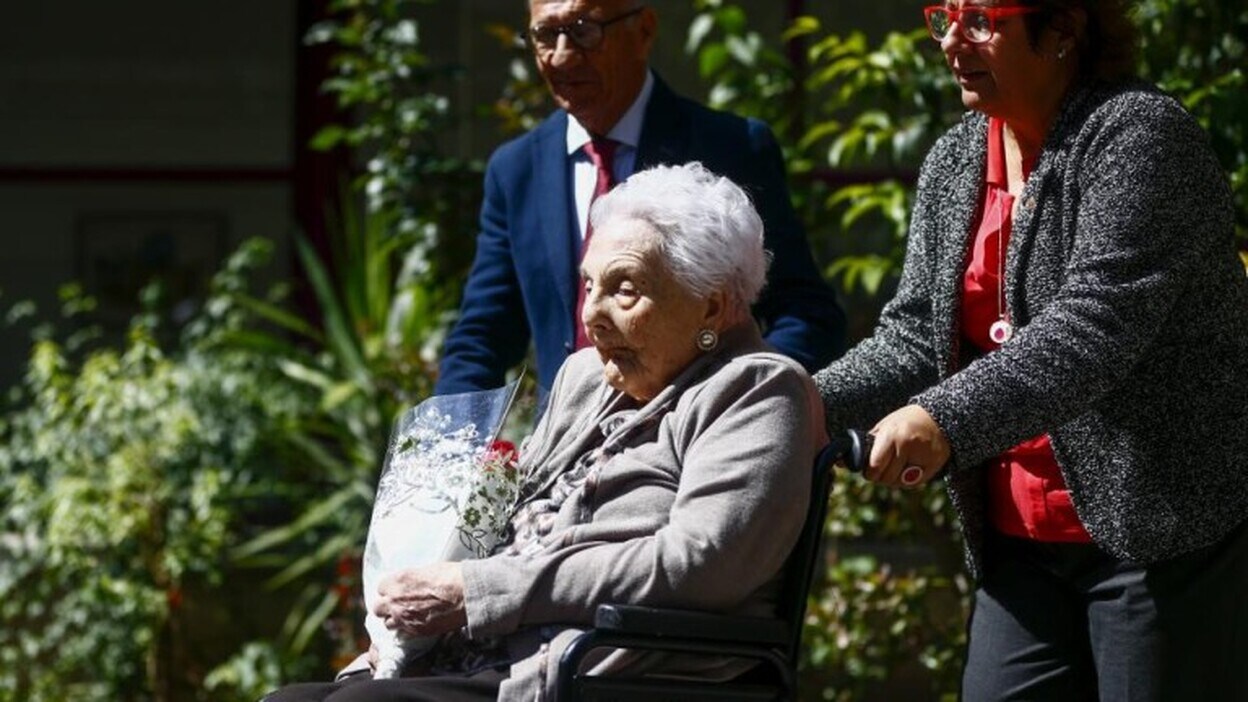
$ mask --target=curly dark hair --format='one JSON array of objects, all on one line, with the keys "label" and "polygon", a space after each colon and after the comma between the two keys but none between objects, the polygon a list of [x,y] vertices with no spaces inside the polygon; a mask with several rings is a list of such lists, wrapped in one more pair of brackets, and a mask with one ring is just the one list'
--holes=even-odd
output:
[{"label": "curly dark hair", "polygon": [[1063,24],[1068,21],[1068,12],[1082,9],[1087,15],[1086,30],[1076,46],[1081,75],[1109,80],[1122,79],[1136,74],[1139,33],[1131,17],[1134,3],[1130,0],[1025,0],[1025,4],[1039,8],[1039,12],[1029,14],[1024,17],[1030,42],[1033,48],[1038,46],[1041,35],[1046,28]]}]

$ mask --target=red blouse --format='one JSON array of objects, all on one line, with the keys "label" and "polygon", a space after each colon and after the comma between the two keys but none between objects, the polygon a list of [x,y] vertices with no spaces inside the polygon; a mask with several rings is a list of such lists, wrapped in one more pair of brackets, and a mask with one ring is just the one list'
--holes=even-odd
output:
[{"label": "red blouse", "polygon": [[[1087,542],[1092,541],[1076,515],[1047,434],[1023,441],[990,461],[987,468],[988,492],[988,515],[990,524],[1003,534],[1042,541]],[[989,328],[1005,310],[1001,277],[1005,269],[1000,258],[1008,247],[1014,198],[1009,194],[1002,134],[1003,125],[998,119],[989,119],[984,201],[978,219],[969,262],[963,281],[963,296],[960,316],[961,332],[967,341],[986,353],[999,346],[989,338]],[[1023,162],[1024,177],[1030,173],[1034,162]]]}]

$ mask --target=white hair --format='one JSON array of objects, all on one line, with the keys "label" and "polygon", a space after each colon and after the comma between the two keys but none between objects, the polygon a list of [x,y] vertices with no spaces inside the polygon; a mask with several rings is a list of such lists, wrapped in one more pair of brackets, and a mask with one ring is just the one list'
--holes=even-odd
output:
[{"label": "white hair", "polygon": [[716,291],[725,291],[730,302],[739,303],[747,309],[755,302],[764,285],[770,256],[764,249],[763,222],[744,190],[727,178],[716,175],[697,162],[676,166],[659,166],[636,173],[608,193],[594,200],[590,215],[592,226],[597,231],[618,220],[644,221],[657,234],[659,251],[676,280],[696,296],[705,297]]}]

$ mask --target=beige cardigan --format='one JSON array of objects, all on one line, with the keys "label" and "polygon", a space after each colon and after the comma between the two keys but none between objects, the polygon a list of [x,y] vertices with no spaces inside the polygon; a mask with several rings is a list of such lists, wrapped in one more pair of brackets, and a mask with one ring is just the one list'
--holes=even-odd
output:
[{"label": "beige cardigan", "polygon": [[[724,339],[718,351],[698,360],[640,412],[656,420],[627,439],[621,450],[603,466],[592,498],[578,492],[563,505],[552,534],[563,533],[558,545],[534,556],[498,556],[463,563],[469,636],[504,636],[515,663],[499,694],[499,700],[551,699],[558,658],[570,639],[591,622],[597,604],[613,602],[692,608],[758,615],[773,614],[778,573],[796,540],[809,499],[810,469],[817,451],[826,441],[822,410],[811,380],[796,362],[769,351],[753,327]],[[562,368],[550,396],[550,408],[523,453],[521,469],[532,472],[527,481],[544,489],[597,441],[596,422],[631,401],[603,384],[602,365],[593,349],[574,354]],[[628,666],[671,671],[676,664],[670,659],[629,659]],[[620,669],[626,657],[608,656],[597,668]]]}]

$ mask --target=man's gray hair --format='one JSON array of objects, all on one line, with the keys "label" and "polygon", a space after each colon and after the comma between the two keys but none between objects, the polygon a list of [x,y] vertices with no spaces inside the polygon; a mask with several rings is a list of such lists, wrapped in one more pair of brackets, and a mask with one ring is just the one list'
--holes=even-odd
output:
[{"label": "man's gray hair", "polygon": [[595,200],[590,215],[592,227],[600,231],[609,224],[621,220],[636,220],[648,224],[657,234],[660,253],[675,278],[688,290],[702,298],[716,291],[724,291],[732,301],[748,306],[755,302],[764,285],[770,256],[764,249],[763,222],[744,190],[727,178],[716,175],[697,162],[679,166],[660,166],[636,173],[611,191]]}]

